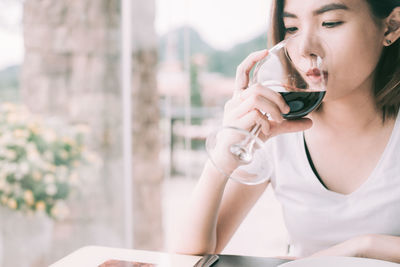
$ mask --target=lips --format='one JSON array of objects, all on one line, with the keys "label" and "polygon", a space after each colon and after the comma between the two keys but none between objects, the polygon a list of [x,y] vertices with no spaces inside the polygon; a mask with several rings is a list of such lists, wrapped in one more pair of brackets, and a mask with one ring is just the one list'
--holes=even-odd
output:
[{"label": "lips", "polygon": [[321,73],[319,69],[317,68],[311,68],[313,69],[309,69],[306,74],[308,76],[312,76],[317,77],[321,76]]},{"label": "lips", "polygon": [[322,71],[322,74],[321,71],[317,68],[311,68],[306,72],[306,76],[312,80],[314,81],[318,81],[322,79],[322,76],[324,80],[327,81],[328,76],[328,72],[326,71]]}]

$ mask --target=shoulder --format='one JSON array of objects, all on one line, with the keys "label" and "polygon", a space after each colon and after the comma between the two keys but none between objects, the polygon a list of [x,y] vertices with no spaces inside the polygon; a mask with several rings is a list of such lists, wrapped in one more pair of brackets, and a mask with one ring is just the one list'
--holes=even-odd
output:
[{"label": "shoulder", "polygon": [[278,162],[282,160],[286,160],[292,157],[298,157],[302,151],[304,143],[303,142],[303,132],[296,132],[294,133],[289,133],[283,134],[273,137],[266,142],[264,149],[265,153],[267,153],[269,157],[273,158],[274,162]]},{"label": "shoulder", "polygon": [[269,140],[268,139],[269,144],[268,145],[273,149],[294,149],[303,143],[303,133],[301,132],[296,132],[294,133],[287,133],[283,134],[273,137]]}]

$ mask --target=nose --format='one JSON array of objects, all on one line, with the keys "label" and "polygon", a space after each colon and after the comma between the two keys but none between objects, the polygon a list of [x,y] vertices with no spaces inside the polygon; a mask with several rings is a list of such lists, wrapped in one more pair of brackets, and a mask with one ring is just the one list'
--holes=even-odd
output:
[{"label": "nose", "polygon": [[303,31],[304,32],[297,34],[299,35],[294,36],[294,40],[292,40],[290,45],[291,47],[291,55],[293,63],[300,69],[306,70],[312,67],[317,67],[321,61],[319,61],[325,57],[325,50],[322,39],[316,34],[311,32],[307,32]]},{"label": "nose", "polygon": [[300,36],[299,37],[296,43],[297,43],[298,47],[298,51],[301,56],[308,59],[314,59],[318,56],[322,58],[324,57],[324,53],[320,38],[315,34],[310,33],[308,34],[305,33]]}]

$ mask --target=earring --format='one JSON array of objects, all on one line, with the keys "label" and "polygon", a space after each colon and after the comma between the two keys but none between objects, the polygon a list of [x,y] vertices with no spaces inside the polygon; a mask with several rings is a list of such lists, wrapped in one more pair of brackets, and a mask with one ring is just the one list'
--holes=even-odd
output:
[{"label": "earring", "polygon": [[392,41],[388,39],[386,39],[386,41],[387,45],[393,44],[392,43]]}]

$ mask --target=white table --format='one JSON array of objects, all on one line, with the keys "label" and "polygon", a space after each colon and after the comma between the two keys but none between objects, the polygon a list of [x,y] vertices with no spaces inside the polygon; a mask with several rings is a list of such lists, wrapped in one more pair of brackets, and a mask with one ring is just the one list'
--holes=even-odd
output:
[{"label": "white table", "polygon": [[[142,262],[155,264],[160,267],[188,267],[193,266],[200,260],[201,256],[195,256],[172,254],[160,252],[114,248],[95,246],[88,246],[79,249],[53,264],[49,267],[96,267],[109,260],[117,260]],[[349,257],[322,257],[318,258],[306,258],[286,263],[282,266],[305,267],[338,267],[356,267],[392,267],[400,265],[390,262],[370,259]],[[254,257],[234,255],[220,255],[220,260],[216,263],[215,267],[241,267],[246,266],[261,267],[277,267],[286,262],[286,260],[275,258]]]},{"label": "white table", "polygon": [[192,266],[202,257],[198,256],[181,255],[150,251],[125,249],[105,247],[95,246],[87,246],[79,249],[63,258],[50,266],[51,267],[96,267],[109,260],[116,260],[131,261],[151,263],[167,267],[183,267]]}]

